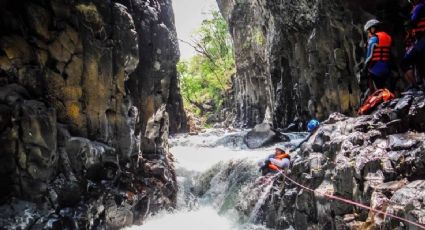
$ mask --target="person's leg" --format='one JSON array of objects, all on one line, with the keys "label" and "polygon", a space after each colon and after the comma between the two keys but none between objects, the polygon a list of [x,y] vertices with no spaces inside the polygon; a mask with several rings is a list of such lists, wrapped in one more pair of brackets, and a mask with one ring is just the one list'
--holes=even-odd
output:
[{"label": "person's leg", "polygon": [[282,159],[283,162],[282,167],[283,165],[282,169],[284,170],[289,169],[290,165],[290,160],[287,158],[283,158],[285,159]]},{"label": "person's leg", "polygon": [[400,65],[404,73],[404,77],[407,82],[408,82],[409,86],[409,88],[416,87],[417,85],[417,81],[415,76],[414,65],[416,58],[418,55],[418,53],[414,46],[413,48],[412,48],[406,52],[406,53],[401,62],[401,65]]},{"label": "person's leg", "polygon": [[386,83],[387,77],[385,76],[377,76],[373,75],[372,77],[374,84],[376,88],[377,89],[381,89],[386,88]]},{"label": "person's leg", "polygon": [[391,76],[391,62],[387,61],[379,61],[374,64],[370,70],[371,79],[373,80],[375,91],[376,89],[380,89],[387,88],[387,81]]},{"label": "person's leg", "polygon": [[415,68],[414,76],[418,86],[418,89],[423,88],[424,88],[425,84],[425,67],[421,65],[416,65]]},{"label": "person's leg", "polygon": [[406,80],[409,85],[409,88],[415,87],[416,86],[416,82],[414,70],[415,69],[411,68],[407,70],[404,75],[404,79]]},{"label": "person's leg", "polygon": [[415,67],[416,72],[417,80],[420,85],[421,83],[423,88],[425,84],[425,35],[420,39],[419,39],[415,45],[415,49],[417,53],[417,57],[415,60]]}]

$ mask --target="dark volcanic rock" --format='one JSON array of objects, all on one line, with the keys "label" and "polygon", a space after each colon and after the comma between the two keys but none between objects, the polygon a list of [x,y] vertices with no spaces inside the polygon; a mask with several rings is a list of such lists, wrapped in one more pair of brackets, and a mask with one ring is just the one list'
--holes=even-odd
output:
[{"label": "dark volcanic rock", "polygon": [[403,41],[404,32],[403,21],[409,14],[407,1],[382,0],[378,1],[328,0],[301,0],[297,1],[281,0],[246,0],[242,1],[226,0],[217,0],[221,12],[229,24],[229,30],[234,40],[237,72],[233,82],[234,100],[238,125],[252,127],[263,122],[267,113],[271,114],[274,128],[283,128],[299,120],[305,121],[314,117],[324,121],[333,111],[353,115],[359,102],[360,91],[356,77],[363,56],[366,39],[362,25],[371,18],[377,18],[385,22],[385,27],[392,36],[395,45],[394,54],[401,58],[404,52]]},{"label": "dark volcanic rock", "polygon": [[255,148],[259,148],[268,144],[271,144],[278,139],[276,133],[272,129],[271,125],[266,123],[256,125],[255,128],[250,131],[246,134],[244,138],[244,142],[248,147],[249,148],[253,149]]},{"label": "dark volcanic rock", "polygon": [[136,16],[134,17],[139,43],[139,59],[141,63],[130,76],[129,81],[126,82],[126,86],[130,92],[133,102],[140,112],[140,128],[142,133],[145,132],[147,120],[165,103],[167,106],[167,111],[174,118],[170,120],[170,132],[175,133],[181,130],[186,132],[186,120],[185,116],[181,116],[183,109],[183,103],[179,92],[176,65],[179,57],[178,42],[174,24],[174,16],[171,7],[171,0],[153,1],[148,2],[144,1],[123,0],[128,6],[133,5],[131,13]]},{"label": "dark volcanic rock", "polygon": [[[412,221],[417,223],[424,224],[423,218],[425,217],[425,207],[423,203],[425,196],[425,181],[421,180],[416,180],[397,190],[395,192],[391,198],[387,203],[387,212],[402,217],[407,218]],[[387,227],[391,227],[400,226],[399,221],[389,220],[384,220],[388,223],[385,223]],[[415,227],[407,225],[411,228]]]},{"label": "dark volcanic rock", "polygon": [[[388,104],[384,105],[371,115],[352,118],[333,113],[310,137],[293,158],[291,178],[315,190],[316,194],[310,193],[291,183],[287,183],[280,194],[285,194],[295,189],[299,192],[289,201],[282,203],[271,202],[264,205],[268,207],[278,205],[281,212],[281,220],[266,221],[272,227],[292,225],[298,229],[316,228],[327,229],[331,226],[339,226],[338,229],[362,229],[392,229],[401,226],[400,221],[365,210],[357,209],[350,205],[329,199],[319,194],[325,193],[349,199],[398,216],[406,218],[420,224],[425,224],[424,219],[423,190],[425,175],[425,130],[420,126],[407,126],[403,132],[398,133],[388,124],[392,122],[385,114],[397,114],[395,118],[405,124],[409,124],[411,117],[410,113],[398,113],[403,106],[403,111],[415,111],[416,116],[421,116],[425,121],[425,112],[418,107],[425,99],[413,100],[408,96],[398,99],[398,105],[403,101],[412,101],[400,107]],[[267,210],[262,217],[267,220]]]},{"label": "dark volcanic rock", "polygon": [[34,203],[26,202],[27,201],[17,200],[14,199],[9,201],[5,204],[0,207],[0,225],[5,229],[27,229],[31,228],[44,213],[42,213],[39,211]]},{"label": "dark volcanic rock", "polygon": [[170,128],[173,132],[184,131],[186,126],[176,71],[176,63],[179,57],[171,1],[137,1],[131,0],[109,1],[96,0],[82,1],[55,0],[19,1],[5,0],[0,2],[0,188],[0,228],[13,229],[88,229],[119,228],[136,223],[141,223],[148,214],[164,208],[172,208],[175,204],[176,182],[172,157],[169,152],[167,140]]}]

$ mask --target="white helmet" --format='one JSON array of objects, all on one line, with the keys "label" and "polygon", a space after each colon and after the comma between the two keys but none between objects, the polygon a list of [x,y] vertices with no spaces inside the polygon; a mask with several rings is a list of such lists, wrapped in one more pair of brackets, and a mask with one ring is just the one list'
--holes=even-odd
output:
[{"label": "white helmet", "polygon": [[382,23],[381,22],[375,19],[370,19],[372,20],[367,21],[365,25],[364,26],[364,31],[367,32],[370,28],[378,25]]}]

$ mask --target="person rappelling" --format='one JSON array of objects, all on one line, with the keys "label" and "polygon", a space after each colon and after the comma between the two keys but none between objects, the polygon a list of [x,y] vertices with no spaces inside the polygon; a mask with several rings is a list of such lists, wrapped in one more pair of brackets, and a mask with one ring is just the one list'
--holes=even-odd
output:
[{"label": "person rappelling", "polygon": [[[284,171],[290,168],[290,155],[282,149],[280,148],[275,148],[275,153],[270,155],[266,157],[264,161],[259,163],[260,168],[259,171],[261,171],[263,176],[270,174],[275,174],[283,170]],[[307,130],[309,134],[303,141],[289,151],[290,152],[294,151],[295,150],[301,146],[318,128],[320,124],[320,122],[319,121],[315,119],[311,119],[307,124]]]},{"label": "person rappelling", "polygon": [[275,153],[270,155],[265,158],[264,162],[261,162],[259,165],[263,176],[270,174],[275,174],[282,170],[288,169],[290,165],[290,155],[280,148],[275,148]]}]

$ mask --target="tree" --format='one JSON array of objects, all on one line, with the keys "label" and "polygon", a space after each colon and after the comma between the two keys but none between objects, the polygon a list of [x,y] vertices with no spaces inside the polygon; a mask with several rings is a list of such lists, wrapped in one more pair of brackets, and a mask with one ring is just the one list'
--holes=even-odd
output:
[{"label": "tree", "polygon": [[227,24],[225,20],[218,11],[211,11],[211,18],[203,21],[199,29],[195,31],[194,37],[192,41],[182,41],[193,47],[198,54],[186,61],[179,62],[177,68],[181,76],[181,88],[183,97],[187,108],[192,111],[201,116],[216,112],[222,108],[223,98],[226,93],[231,87],[231,77],[235,72],[235,65],[232,40],[229,33]]}]

